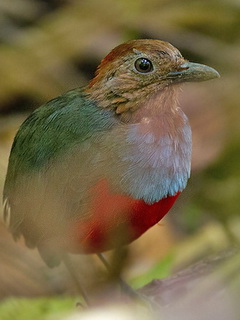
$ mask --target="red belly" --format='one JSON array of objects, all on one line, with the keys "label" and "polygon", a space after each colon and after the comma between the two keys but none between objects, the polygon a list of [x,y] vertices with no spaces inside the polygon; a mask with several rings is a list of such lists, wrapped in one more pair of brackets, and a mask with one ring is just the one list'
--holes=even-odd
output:
[{"label": "red belly", "polygon": [[[165,198],[153,204],[147,204],[142,200],[136,200],[127,196],[111,193],[105,181],[102,181],[91,190],[92,198],[88,218],[80,220],[71,231],[71,237],[74,241],[75,245],[74,247],[86,253],[96,253],[115,248],[120,245],[128,244],[139,237],[147,230],[161,220],[173,205],[180,193],[170,197]],[[73,251],[79,251],[74,249]]]}]

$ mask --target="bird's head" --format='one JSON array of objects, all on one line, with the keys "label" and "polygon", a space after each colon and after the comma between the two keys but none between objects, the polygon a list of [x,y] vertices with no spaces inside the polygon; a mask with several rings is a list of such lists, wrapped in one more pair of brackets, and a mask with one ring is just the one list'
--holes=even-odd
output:
[{"label": "bird's head", "polygon": [[98,68],[95,76],[88,86],[86,90],[97,101],[100,106],[114,108],[118,114],[138,109],[142,102],[153,95],[171,86],[184,82],[205,81],[219,76],[218,72],[212,68],[204,65],[190,62],[184,59],[178,49],[177,49],[169,43],[158,40],[142,39],[129,41],[116,47],[103,59]]}]

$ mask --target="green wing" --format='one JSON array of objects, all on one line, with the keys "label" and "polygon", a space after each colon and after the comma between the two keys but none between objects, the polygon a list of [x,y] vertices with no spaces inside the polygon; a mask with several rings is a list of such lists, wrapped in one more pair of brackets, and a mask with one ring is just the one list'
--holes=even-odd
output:
[{"label": "green wing", "polygon": [[[112,111],[101,109],[84,95],[80,89],[76,89],[52,100],[32,113],[21,126],[14,140],[10,156],[3,197],[4,205],[4,219],[9,222],[10,230],[15,238],[23,235],[28,246],[33,247],[37,246],[41,254],[41,243],[55,232],[57,238],[61,233],[61,229],[67,220],[66,214],[72,215],[76,214],[76,208],[85,206],[79,202],[84,198],[84,193],[91,183],[97,177],[97,173],[93,176],[90,165],[93,158],[96,158],[98,144],[96,140],[110,130],[116,120]],[[46,255],[42,254],[44,259],[49,261]]]},{"label": "green wing", "polygon": [[9,165],[4,194],[7,193],[8,186],[12,184],[18,174],[34,170],[38,171],[47,166],[52,160],[71,149],[74,145],[79,144],[92,136],[97,132],[101,132],[105,130],[109,130],[112,126],[114,121],[112,112],[108,110],[102,110],[91,101],[87,99],[80,89],[75,89],[50,101],[46,104],[34,111],[24,122],[21,126],[14,140],[9,160]]}]

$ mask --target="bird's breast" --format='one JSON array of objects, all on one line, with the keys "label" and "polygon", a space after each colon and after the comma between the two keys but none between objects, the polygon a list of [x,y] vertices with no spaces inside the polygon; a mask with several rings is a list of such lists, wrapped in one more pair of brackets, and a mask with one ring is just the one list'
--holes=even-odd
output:
[{"label": "bird's breast", "polygon": [[[192,144],[191,139],[191,130],[186,117],[181,111],[176,115],[167,114],[157,118],[144,118],[140,123],[129,125],[123,136],[124,138],[122,144],[119,144],[118,150],[120,175],[118,182],[122,190],[136,199],[141,199],[150,204],[154,203],[169,196],[174,196],[177,192],[181,192],[186,186],[190,173]],[[115,171],[119,169],[116,165]]]}]

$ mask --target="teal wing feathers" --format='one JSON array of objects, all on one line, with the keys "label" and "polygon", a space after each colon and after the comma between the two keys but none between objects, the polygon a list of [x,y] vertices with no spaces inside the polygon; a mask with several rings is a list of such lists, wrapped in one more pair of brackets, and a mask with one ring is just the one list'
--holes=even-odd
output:
[{"label": "teal wing feathers", "polygon": [[25,121],[21,126],[14,140],[9,161],[9,168],[5,188],[7,191],[8,185],[13,180],[18,172],[28,172],[32,170],[41,170],[42,167],[47,166],[49,162],[75,145],[80,143],[87,139],[96,133],[108,129],[112,126],[112,112],[98,108],[93,102],[86,99],[80,90],[75,89],[50,101],[46,104],[33,112]]},{"label": "teal wing feathers", "polygon": [[[56,231],[56,235],[60,235],[60,230],[66,220],[64,216],[68,211],[74,215],[75,207],[79,209],[81,198],[88,187],[87,178],[90,185],[89,173],[86,169],[89,163],[97,153],[94,146],[96,140],[113,126],[114,118],[111,111],[98,108],[94,103],[86,98],[80,89],[76,89],[52,100],[32,113],[21,126],[14,140],[10,156],[3,197],[4,209],[4,219],[8,222],[10,230],[15,238],[23,235],[28,246],[33,247],[37,246],[41,252],[40,242],[47,237],[48,232],[54,234],[54,227]],[[79,188],[81,180],[83,188]]]}]

